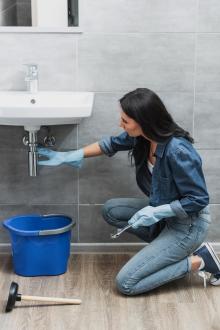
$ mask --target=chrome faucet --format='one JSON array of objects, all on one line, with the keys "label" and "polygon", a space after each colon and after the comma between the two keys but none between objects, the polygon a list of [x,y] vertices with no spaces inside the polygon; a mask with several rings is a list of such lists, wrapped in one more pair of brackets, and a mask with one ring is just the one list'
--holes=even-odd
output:
[{"label": "chrome faucet", "polygon": [[24,64],[26,67],[26,73],[25,80],[27,83],[27,90],[31,93],[36,93],[38,90],[38,65],[36,64]]}]

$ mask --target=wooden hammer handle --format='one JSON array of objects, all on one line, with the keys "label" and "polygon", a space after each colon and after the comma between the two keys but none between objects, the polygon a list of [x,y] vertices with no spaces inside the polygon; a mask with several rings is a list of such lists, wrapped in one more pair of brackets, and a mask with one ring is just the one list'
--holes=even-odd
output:
[{"label": "wooden hammer handle", "polygon": [[60,298],[56,297],[49,297],[33,296],[21,295],[21,300],[26,300],[39,301],[52,302],[56,302],[68,304],[81,304],[81,300],[79,299]]}]

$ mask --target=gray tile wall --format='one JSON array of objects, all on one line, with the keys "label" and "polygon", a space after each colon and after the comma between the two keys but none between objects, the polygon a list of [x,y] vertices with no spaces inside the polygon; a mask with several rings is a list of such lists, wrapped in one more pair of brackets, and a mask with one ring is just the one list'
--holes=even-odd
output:
[{"label": "gray tile wall", "polygon": [[[218,226],[220,206],[220,173],[219,169],[220,159],[220,114],[218,110],[220,103],[220,32],[220,6],[217,0],[196,0],[113,0],[109,1],[97,0],[83,0],[80,20],[84,31],[82,35],[56,34],[0,34],[0,90],[25,90],[23,63],[35,62],[39,64],[40,89],[94,91],[96,95],[92,117],[83,121],[79,126],[54,126],[50,129],[57,139],[56,148],[60,150],[79,148],[96,141],[105,136],[122,132],[118,126],[119,114],[117,100],[126,92],[141,86],[156,90],[178,123],[191,132],[196,141],[195,146],[201,154],[210,197],[213,220],[209,235],[209,240],[220,243],[220,227]],[[0,126],[0,221],[15,214],[39,212],[44,213],[65,213],[75,217],[77,224],[72,235],[74,243],[111,243],[109,236],[113,229],[104,222],[101,215],[102,205],[107,199],[117,197],[144,197],[135,184],[134,168],[129,167],[127,152],[122,152],[111,158],[106,157],[86,159],[81,170],[70,168],[66,166],[53,168],[41,167],[37,178],[27,177],[27,156],[25,148],[22,144],[23,129],[19,127],[6,127]],[[141,241],[126,233],[118,242],[139,242]],[[0,234],[0,243],[10,242],[7,233],[1,229]],[[46,133],[42,127],[39,135],[42,140]]]}]

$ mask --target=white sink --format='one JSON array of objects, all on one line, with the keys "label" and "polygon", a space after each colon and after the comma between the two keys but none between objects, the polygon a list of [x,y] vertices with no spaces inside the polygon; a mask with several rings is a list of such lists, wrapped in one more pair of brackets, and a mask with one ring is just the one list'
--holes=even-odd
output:
[{"label": "white sink", "polygon": [[24,91],[2,91],[0,94],[0,125],[9,125],[24,126],[25,130],[38,130],[42,124],[43,126],[51,125],[74,124],[79,123],[82,118],[91,116],[94,97],[94,93],[90,92],[74,92],[40,91],[36,93],[32,93]]}]

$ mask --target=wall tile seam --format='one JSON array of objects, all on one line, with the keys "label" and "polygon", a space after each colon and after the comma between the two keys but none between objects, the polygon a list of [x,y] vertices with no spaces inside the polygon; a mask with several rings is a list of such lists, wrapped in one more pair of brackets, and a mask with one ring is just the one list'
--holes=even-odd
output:
[{"label": "wall tile seam", "polygon": [[196,98],[196,84],[197,66],[197,38],[198,22],[199,4],[199,0],[197,0],[196,5],[195,22],[195,26],[194,43],[194,71],[193,88],[193,108],[192,125],[192,134],[194,137],[195,133],[195,116]]},{"label": "wall tile seam", "polygon": [[[137,243],[133,242],[132,244],[132,242],[124,243],[125,242],[118,243],[114,243],[106,242],[108,243],[103,243],[109,245],[114,244],[115,246],[122,245],[129,245],[127,244],[131,245],[129,244],[136,245],[146,245],[146,243]],[[97,242],[99,243],[80,243],[83,245],[89,245],[91,244],[96,245],[100,245],[104,244],[101,242]],[[6,246],[11,245],[10,242],[0,242],[0,246]],[[73,244],[74,244],[74,242],[70,242]]]},{"label": "wall tile seam", "polygon": [[[126,245],[133,246],[146,246],[146,242],[127,242],[116,243],[106,242],[107,243],[103,242],[83,242],[79,244],[83,246],[91,246],[89,245],[98,246],[103,246],[101,245],[110,246],[128,246]],[[0,246],[11,246],[10,242],[0,242]],[[209,241],[210,245],[211,243],[220,245],[220,242],[213,241]],[[75,242],[71,241],[71,245],[78,244],[78,242]],[[2,254],[1,251],[0,254]]]},{"label": "wall tile seam", "polygon": [[0,206],[79,206],[102,206],[105,204],[97,203],[61,203],[57,204],[53,203],[29,203],[31,204],[23,203],[0,203]]},{"label": "wall tile seam", "polygon": [[79,203],[79,206],[102,206],[105,204],[103,203],[104,204],[95,203]]},{"label": "wall tile seam", "polygon": [[[117,246],[123,245],[125,246],[128,245],[137,245],[135,246],[142,245],[146,245],[146,242],[122,242],[118,243],[112,242],[113,243],[109,242],[105,242],[107,243],[101,242],[94,243],[96,242],[92,243],[81,243],[81,244],[86,246],[87,245],[94,244],[92,245],[97,245],[97,246],[105,244],[106,245],[110,245],[114,244],[112,245]],[[211,241],[210,243],[212,243]],[[3,242],[2,244],[4,244]],[[6,242],[5,244],[7,244]],[[219,242],[218,244],[220,244]]]},{"label": "wall tile seam", "polygon": [[[77,219],[79,220],[79,197],[80,199],[79,194],[79,171],[80,171],[78,168],[77,173]],[[76,140],[77,150],[79,147],[79,125],[77,125],[76,134]],[[80,235],[79,222],[78,220],[77,225],[77,240],[80,241]]]},{"label": "wall tile seam", "polygon": [[171,32],[167,31],[155,32],[88,32],[84,31],[81,36],[83,39],[83,36],[96,35],[101,35],[105,36],[107,35],[111,36],[120,35],[137,35],[156,34],[190,34],[192,35],[196,33],[199,34],[215,34],[219,35],[220,33],[220,31],[211,31],[213,32],[207,31],[196,31],[196,30],[194,31],[181,32],[175,31]]},{"label": "wall tile seam", "polygon": [[28,150],[18,147],[19,148],[13,147],[6,147],[8,148],[4,147],[0,147],[0,150],[3,151],[9,151],[13,150],[20,151],[26,151]]},{"label": "wall tile seam", "polygon": [[[102,206],[106,203],[100,204],[96,203],[92,203],[90,204],[79,204],[79,206]],[[215,205],[220,206],[220,202],[218,203],[209,203],[209,205]]]},{"label": "wall tile seam", "polygon": [[[0,203],[0,206],[79,206],[103,206],[104,204],[105,203],[101,204],[97,203],[93,203],[87,204],[89,203],[82,204],[84,203],[74,204],[67,203],[65,204],[50,204],[52,203],[44,204],[33,204],[35,203],[29,204],[23,204],[7,203]],[[220,206],[220,202],[218,203],[209,203],[209,205],[218,206]]]},{"label": "wall tile seam", "polygon": [[[75,39],[75,82],[76,90],[78,90],[78,86],[79,82],[78,81],[79,69],[79,65],[78,61],[79,55],[78,51],[79,47],[79,38],[78,34]],[[80,241],[80,232],[79,215],[79,200],[80,196],[79,195],[79,191],[80,187],[79,186],[79,182],[80,178],[79,169],[77,171],[77,179],[76,177],[77,183],[77,214],[76,216],[78,220],[77,223],[77,241]],[[77,124],[76,127],[76,142],[77,150],[79,147],[79,124]]]},{"label": "wall tile seam", "polygon": [[[147,35],[169,34],[181,34],[185,35],[184,34],[188,35],[189,34],[193,35],[196,32],[194,31],[186,31],[188,32],[180,31],[172,31],[174,32],[166,31],[150,31],[146,32],[142,31],[138,32],[110,32],[112,31],[106,32],[87,32],[85,30],[81,36],[82,39],[85,36],[93,36],[95,35],[100,36],[101,35],[105,36],[128,35],[135,35],[133,36],[140,35]],[[209,33],[213,33],[211,32],[206,32]],[[220,33],[220,32],[216,32],[216,33]],[[79,39],[80,41],[80,38]]]},{"label": "wall tile seam", "polygon": [[[123,33],[89,33],[83,32],[82,34],[83,36],[90,35],[104,35],[102,36],[109,35],[114,35],[112,36],[119,35],[128,35],[135,34],[139,35],[144,34],[142,35],[149,34],[189,34],[193,35],[195,32],[196,31],[193,31],[189,32],[143,32],[137,33],[139,32],[131,33],[127,32]],[[56,32],[36,32],[32,31],[34,32],[28,32],[28,34],[33,35],[39,35],[44,34],[45,37],[47,37],[51,35],[52,34],[55,36],[61,36],[65,34],[71,35],[71,33],[74,37],[74,35],[78,36],[78,32],[64,32],[60,33]],[[210,32],[202,31],[198,31],[197,34],[200,35],[220,35],[220,31],[214,31]],[[16,35],[15,32],[8,32],[10,31],[5,32],[1,32],[1,29],[0,31],[0,35],[6,35],[11,34]],[[19,35],[23,35],[26,36],[27,34],[27,32],[19,32]]]},{"label": "wall tile seam", "polygon": [[58,206],[56,207],[61,206],[78,206],[78,203],[61,203],[57,204],[53,203],[1,203],[0,201],[0,206],[25,206],[29,207],[32,206]]},{"label": "wall tile seam", "polygon": [[[0,150],[3,151],[10,151],[14,150],[22,152],[28,153],[28,149],[24,149],[19,147],[6,147],[8,148],[4,147],[0,147]],[[62,151],[69,151],[70,149],[73,150],[77,150],[74,148],[63,148],[62,146]]]},{"label": "wall tile seam", "polygon": [[[99,94],[113,94],[111,95],[122,93],[126,93],[131,89],[120,89],[116,90],[105,90],[107,91],[99,90],[93,90],[94,93]],[[160,93],[175,94],[173,93],[180,94],[193,94],[193,90],[191,91],[184,91],[179,90],[175,91],[169,90],[162,90],[154,89],[155,92],[159,94]],[[21,126],[9,125],[2,125],[4,124],[0,125],[0,130],[2,126],[3,127],[6,127],[11,128],[16,127],[16,128]],[[217,95],[219,95],[219,92],[216,91],[212,92],[211,91],[206,94]],[[205,94],[201,91],[197,91],[196,94],[197,95],[203,95]],[[3,91],[9,92],[13,92],[13,90],[5,90]],[[22,147],[22,149],[20,146],[20,149],[25,150],[27,150]],[[77,125],[75,124],[69,124],[72,125]],[[45,90],[40,90],[43,91]],[[58,126],[60,125],[55,125]]]},{"label": "wall tile seam", "polygon": [[[120,89],[116,90],[105,90],[107,91],[99,90],[93,90],[94,93],[99,94],[113,94],[126,93],[131,90],[129,89]],[[155,92],[159,94],[160,93],[166,93],[171,94],[175,93],[182,94],[193,94],[193,90],[191,91],[179,91],[165,90],[159,89],[161,90],[155,89],[154,90]],[[217,92],[209,92],[209,94],[220,94]],[[5,126],[10,127],[10,125],[0,125],[0,128]],[[4,90],[7,92],[14,91],[10,90]],[[196,94],[203,94],[205,93],[199,92]],[[77,124],[73,124],[71,125],[75,125]],[[18,127],[20,126],[16,126],[14,127]],[[43,89],[42,91],[44,91]],[[13,127],[12,125],[11,127]],[[22,147],[21,149],[23,149]]]}]

